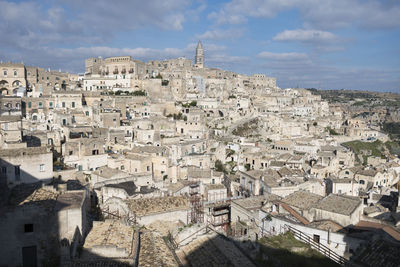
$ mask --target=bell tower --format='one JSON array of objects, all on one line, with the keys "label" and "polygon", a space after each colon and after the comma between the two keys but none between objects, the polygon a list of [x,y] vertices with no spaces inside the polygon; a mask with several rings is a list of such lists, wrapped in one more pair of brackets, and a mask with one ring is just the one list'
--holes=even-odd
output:
[{"label": "bell tower", "polygon": [[203,68],[204,66],[204,52],[201,41],[199,40],[196,48],[195,63],[195,67],[199,68]]}]

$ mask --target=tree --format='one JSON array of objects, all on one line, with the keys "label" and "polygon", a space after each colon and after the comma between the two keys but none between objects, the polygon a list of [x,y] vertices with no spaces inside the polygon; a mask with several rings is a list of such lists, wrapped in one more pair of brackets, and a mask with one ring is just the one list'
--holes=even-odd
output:
[{"label": "tree", "polygon": [[219,172],[227,173],[227,172],[224,165],[223,164],[220,160],[216,160],[215,163],[215,170]]},{"label": "tree", "polygon": [[250,164],[248,163],[245,165],[246,171],[249,171],[250,169]]}]

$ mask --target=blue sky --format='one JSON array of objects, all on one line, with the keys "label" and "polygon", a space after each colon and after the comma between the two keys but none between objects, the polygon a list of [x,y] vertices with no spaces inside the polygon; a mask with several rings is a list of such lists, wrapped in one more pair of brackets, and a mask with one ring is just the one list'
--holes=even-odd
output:
[{"label": "blue sky", "polygon": [[111,56],[128,55],[141,60],[173,58],[183,56],[193,59],[197,40],[202,40],[206,55],[205,64],[210,67],[217,67],[245,74],[262,73],[277,78],[277,84],[281,87],[312,87],[328,89],[350,89],[400,92],[400,0],[236,0],[228,1],[184,0],[156,1],[121,0],[109,1],[103,0],[89,1],[67,0],[21,1],[0,1],[0,61],[23,61],[27,64],[73,72],[84,72],[84,58],[95,56]]}]

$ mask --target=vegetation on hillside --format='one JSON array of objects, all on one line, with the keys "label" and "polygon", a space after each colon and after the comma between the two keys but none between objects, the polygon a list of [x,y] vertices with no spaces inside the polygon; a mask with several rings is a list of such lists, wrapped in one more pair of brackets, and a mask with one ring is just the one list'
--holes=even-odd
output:
[{"label": "vegetation on hillside", "polygon": [[307,89],[313,93],[311,94],[321,95],[321,98],[328,101],[332,103],[347,103],[350,101],[356,101],[351,105],[356,106],[391,106],[391,107],[395,106],[400,107],[400,94],[390,93],[375,92],[369,91],[345,90],[346,89],[338,90],[320,90],[312,88]]},{"label": "vegetation on hillside", "polygon": [[185,108],[193,107],[197,106],[197,101],[191,101],[190,103],[186,103],[182,104],[182,107],[187,107]]},{"label": "vegetation on hillside", "polygon": [[288,232],[287,233],[271,237],[266,237],[262,238],[258,241],[260,245],[260,250],[256,260],[260,265],[265,266],[312,266],[322,266],[326,267],[335,266],[340,266],[328,258],[319,253],[318,251],[313,249],[308,245],[296,239],[292,233]]},{"label": "vegetation on hillside", "polygon": [[[373,142],[363,142],[358,140],[356,141],[352,141],[344,143],[342,145],[350,149],[355,153],[356,157],[356,161],[365,165],[367,164],[367,159],[369,155],[372,156],[378,157],[385,158],[385,148],[384,143],[379,140],[377,140]],[[363,159],[363,162],[361,162],[359,156],[361,155]],[[364,153],[366,152],[371,152],[369,153]]]},{"label": "vegetation on hillside", "polygon": [[392,139],[399,139],[400,137],[400,122],[387,122],[389,123],[384,123],[382,127],[383,131],[384,131],[389,134]]},{"label": "vegetation on hillside", "polygon": [[247,122],[243,124],[236,127],[231,133],[237,136],[246,137],[251,136],[253,132],[257,130],[258,126],[258,119],[254,119],[252,120]]},{"label": "vegetation on hillside", "polygon": [[146,92],[143,90],[137,90],[132,92],[119,90],[114,93],[113,91],[111,91],[109,93],[110,95],[114,95],[114,94],[118,96],[121,95],[138,96],[146,96]]},{"label": "vegetation on hillside", "polygon": [[332,135],[338,135],[340,134],[335,131],[335,130],[328,126],[326,129],[328,132],[329,130],[329,134]]}]

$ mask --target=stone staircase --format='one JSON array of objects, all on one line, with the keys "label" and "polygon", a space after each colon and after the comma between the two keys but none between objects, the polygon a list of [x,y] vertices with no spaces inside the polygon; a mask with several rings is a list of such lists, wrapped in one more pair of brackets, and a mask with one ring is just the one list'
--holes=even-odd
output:
[{"label": "stone staircase", "polygon": [[178,247],[181,247],[186,245],[192,242],[196,239],[200,237],[201,236],[206,235],[208,232],[207,227],[204,226],[194,233],[183,239],[178,241],[177,244]]},{"label": "stone staircase", "polygon": [[185,245],[181,245],[175,252],[181,262],[185,266],[201,267],[208,266],[248,266],[255,266],[234,244],[233,242],[222,236],[212,231],[210,231],[201,235],[194,235],[190,238],[191,242],[185,242]]}]

